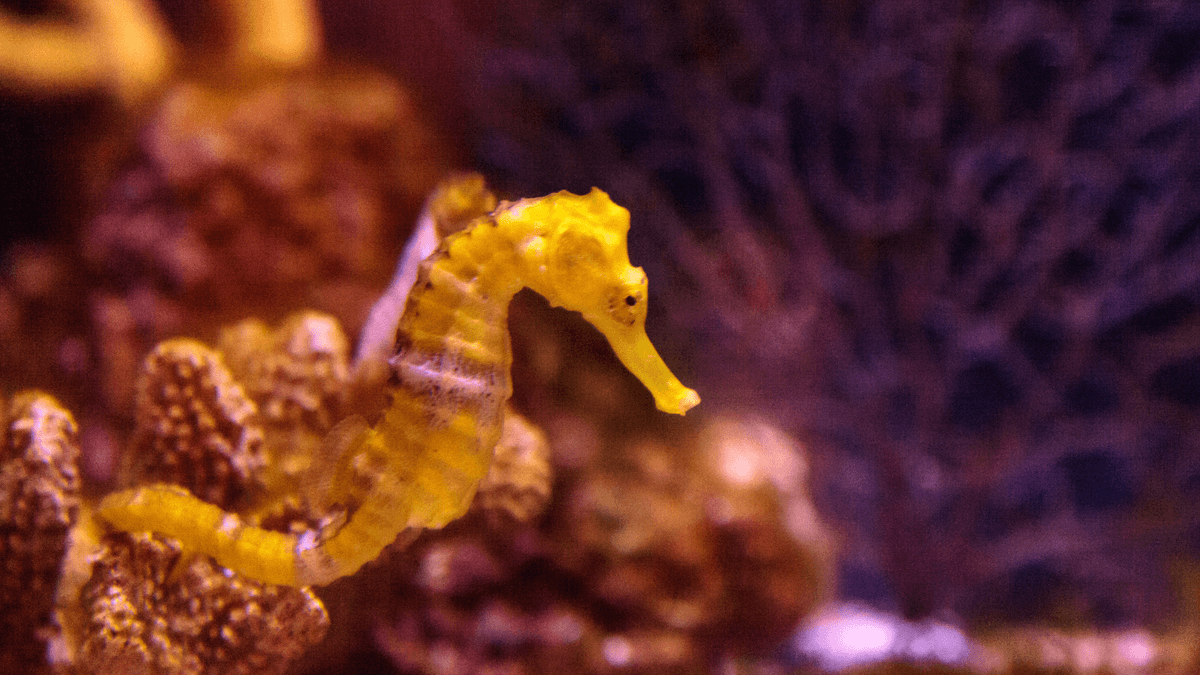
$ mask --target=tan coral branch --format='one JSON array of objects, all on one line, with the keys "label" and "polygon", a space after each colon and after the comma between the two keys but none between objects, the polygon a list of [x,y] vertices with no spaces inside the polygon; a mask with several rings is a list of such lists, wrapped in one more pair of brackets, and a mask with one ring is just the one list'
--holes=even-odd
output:
[{"label": "tan coral branch", "polygon": [[130,105],[142,100],[165,81],[173,66],[175,45],[153,4],[139,0],[76,0],[72,3],[79,25],[40,20],[22,20],[0,10],[0,79],[15,90],[41,94],[55,94],[104,89],[110,91],[120,100]]}]

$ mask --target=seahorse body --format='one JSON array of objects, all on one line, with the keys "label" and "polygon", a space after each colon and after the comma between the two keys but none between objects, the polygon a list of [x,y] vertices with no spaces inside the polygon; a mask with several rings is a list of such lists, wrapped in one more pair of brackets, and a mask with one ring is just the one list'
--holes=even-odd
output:
[{"label": "seahorse body", "polygon": [[[327,540],[263,530],[171,486],[152,486],[115,493],[103,500],[97,514],[119,530],[152,530],[178,539],[186,548],[212,556],[222,565],[265,582],[295,585],[323,584],[357,571],[408,527],[440,527],[464,514],[487,470],[502,428],[504,404],[511,395],[511,351],[507,326],[508,305],[518,290],[528,286],[556,305],[580,312],[606,336],[620,360],[650,389],[660,410],[681,415],[700,401],[697,394],[680,383],[661,360],[645,332],[647,285],[644,271],[629,264],[626,243],[630,214],[597,188],[582,197],[563,192],[540,198],[505,203],[461,232],[449,236],[420,267],[397,332],[390,403],[374,427],[331,432],[344,459],[330,482],[332,497],[357,503],[347,522]],[[360,485],[362,475],[374,476],[368,487]]]}]

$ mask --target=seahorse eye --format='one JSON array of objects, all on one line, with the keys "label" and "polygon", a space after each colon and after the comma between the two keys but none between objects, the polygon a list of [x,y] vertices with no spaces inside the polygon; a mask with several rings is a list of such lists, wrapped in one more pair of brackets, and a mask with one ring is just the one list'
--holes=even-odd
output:
[{"label": "seahorse eye", "polygon": [[644,290],[635,287],[623,286],[612,288],[607,298],[607,303],[609,314],[613,319],[622,324],[631,326],[636,324],[639,320],[644,319],[646,306],[643,300],[645,296]]}]

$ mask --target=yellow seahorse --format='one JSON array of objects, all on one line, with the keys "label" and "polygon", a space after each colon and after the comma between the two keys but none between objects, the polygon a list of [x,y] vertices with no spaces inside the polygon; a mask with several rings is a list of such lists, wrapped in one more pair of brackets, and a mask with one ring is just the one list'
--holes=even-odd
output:
[{"label": "yellow seahorse", "polygon": [[437,528],[464,514],[488,468],[502,428],[504,406],[511,393],[511,351],[507,326],[508,304],[521,287],[530,287],[555,305],[579,312],[604,335],[623,364],[650,389],[660,410],[681,415],[700,402],[696,392],[683,386],[662,361],[645,332],[648,282],[642,269],[631,266],[626,249],[630,214],[597,188],[582,196],[561,192],[540,198],[500,203],[496,210],[449,237],[421,264],[397,331],[396,350],[390,361],[393,376],[388,407],[374,427],[353,420],[335,427],[325,444],[343,457],[329,484],[330,501],[357,504],[344,525],[324,541],[313,531],[299,535],[263,530],[174,486],[154,485],[114,493],[103,500],[97,511],[100,518],[121,531],[154,531],[178,539],[186,549],[211,556],[221,565],[265,582],[292,585],[321,585],[353,573],[375,557],[407,527]]}]

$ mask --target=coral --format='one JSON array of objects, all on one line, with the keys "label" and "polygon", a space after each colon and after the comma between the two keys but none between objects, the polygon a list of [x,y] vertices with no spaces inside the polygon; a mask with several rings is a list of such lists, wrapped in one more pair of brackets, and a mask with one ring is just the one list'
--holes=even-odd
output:
[{"label": "coral", "polygon": [[258,408],[234,378],[217,352],[194,340],[176,339],[159,344],[145,359],[137,379],[135,408],[136,430],[125,459],[129,468],[126,483],[164,482],[180,486],[209,502],[224,505],[235,504],[257,486],[264,463],[263,432],[259,422]]},{"label": "coral", "polygon": [[[211,1],[187,9],[140,0],[79,0],[62,7],[25,6],[0,10],[0,87],[11,104],[14,92],[29,98],[3,110],[3,124],[19,140],[0,154],[0,172],[9,178],[4,202],[17,205],[4,244],[23,237],[47,241],[48,256],[23,242],[7,252],[0,278],[0,301],[6,318],[0,334],[10,335],[20,351],[0,359],[0,376],[12,386],[51,387],[88,417],[112,419],[107,434],[120,436],[128,422],[134,371],[141,356],[160,340],[179,335],[210,337],[208,330],[251,314],[276,318],[302,306],[325,308],[356,329],[378,288],[389,251],[405,234],[391,225],[407,222],[444,167],[443,153],[404,90],[378,73],[325,66],[319,12],[311,0]],[[16,275],[49,257],[65,271],[43,297],[29,298]],[[171,28],[181,28],[186,45],[176,44]],[[54,167],[30,165],[52,156]],[[53,204],[54,215],[36,213]]]},{"label": "coral", "polygon": [[[71,221],[54,230],[63,236],[51,243],[23,243],[6,251],[0,277],[1,334],[14,345],[12,352],[0,357],[0,376],[12,386],[51,387],[86,417],[103,415],[114,421],[112,433],[120,436],[132,406],[134,374],[142,356],[160,341],[182,334],[212,339],[215,328],[252,315],[274,320],[303,307],[322,308],[356,331],[385,281],[389,259],[399,244],[418,206],[443,169],[442,154],[405,91],[382,74],[332,69],[316,73],[214,74],[165,86],[161,97],[138,108],[143,113],[105,139],[79,138],[64,152],[79,185],[61,176],[60,193],[45,199],[71,205]],[[34,189],[51,191],[45,184],[14,190],[14,198]],[[50,228],[30,226],[30,234]]]},{"label": "coral", "polygon": [[[217,346],[234,375],[257,405],[263,431],[267,461],[258,474],[270,493],[297,496],[297,492],[314,483],[305,479],[317,467],[323,438],[342,416],[350,384],[349,343],[334,317],[315,312],[302,312],[289,317],[274,331],[258,320],[246,320],[221,331]],[[305,496],[305,508],[310,508],[322,502],[311,492]]]},{"label": "coral", "polygon": [[707,425],[696,448],[682,449],[654,443],[638,443],[601,460],[564,491],[558,560],[588,582],[594,595],[634,617],[648,617],[656,624],[700,635],[708,649],[733,651],[769,648],[807,613],[830,587],[830,544],[824,528],[812,516],[811,497],[807,495],[803,453],[797,444],[777,430],[759,421],[714,420]]},{"label": "coral", "polygon": [[315,312],[302,312],[289,317],[274,332],[258,320],[248,320],[221,331],[217,346],[233,374],[258,404],[264,424],[275,429],[298,428],[310,433],[323,434],[337,421],[349,379],[349,344],[340,326],[333,317]]},{"label": "coral", "polygon": [[82,591],[82,603],[88,618],[79,658],[79,671],[89,673],[144,673],[148,675],[250,675],[256,673],[283,673],[304,651],[321,640],[328,628],[329,618],[320,601],[309,590],[265,585],[228,573],[204,558],[181,559],[178,545],[146,535],[119,534],[108,537],[92,577]]},{"label": "coral", "polygon": [[199,335],[245,316],[279,317],[283,308],[315,307],[332,313],[348,326],[358,327],[385,277],[388,252],[403,233],[389,227],[420,200],[438,173],[437,153],[404,92],[386,77],[364,73],[338,72],[270,78],[239,83],[190,81],[171,88],[151,111],[137,137],[139,144],[122,152],[120,169],[102,189],[96,216],[81,237],[81,257],[104,284],[85,311],[97,328],[118,327],[99,331],[101,385],[111,410],[127,409],[128,360],[108,357],[143,353],[172,335]]},{"label": "coral", "polygon": [[[378,273],[386,261],[380,256],[391,199],[419,194],[433,181],[423,172],[430,148],[404,128],[414,124],[414,114],[403,92],[384,77],[344,73],[328,77],[310,76],[243,84],[182,83],[168,93],[148,120],[136,152],[137,165],[124,171],[108,189],[106,203],[84,242],[84,255],[93,265],[129,285],[144,283],[195,302],[246,301],[245,293],[273,293],[338,277]],[[118,253],[126,263],[120,268],[110,267]]]},{"label": "coral", "polygon": [[[149,482],[173,483],[225,509],[244,508],[272,496],[272,522],[286,531],[296,521],[309,526],[320,518],[307,500],[285,501],[298,495],[270,493],[295,488],[305,474],[267,466],[276,460],[288,467],[325,468],[315,460],[321,434],[331,425],[346,385],[348,344],[336,320],[311,312],[294,315],[273,331],[259,322],[245,322],[221,332],[226,355],[194,340],[176,339],[161,343],[144,361],[137,382],[136,427],[126,461],[133,469],[126,478],[134,484]],[[66,659],[80,672],[138,672],[159,674],[283,672],[305,649],[322,640],[330,622],[322,604],[310,591],[264,584],[224,570],[207,558],[183,551],[177,541],[140,534],[111,534],[90,546],[82,544],[73,556],[97,558],[78,590],[78,606],[65,608],[74,623],[67,647],[78,646]]]},{"label": "coral", "polygon": [[80,507],[79,453],[76,424],[71,414],[49,395],[32,391],[20,393],[3,403],[2,432],[0,436],[0,616],[0,670],[7,672],[33,671],[44,662],[45,642],[57,628],[51,615],[61,560],[67,544],[68,531],[75,524]]}]

